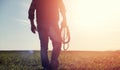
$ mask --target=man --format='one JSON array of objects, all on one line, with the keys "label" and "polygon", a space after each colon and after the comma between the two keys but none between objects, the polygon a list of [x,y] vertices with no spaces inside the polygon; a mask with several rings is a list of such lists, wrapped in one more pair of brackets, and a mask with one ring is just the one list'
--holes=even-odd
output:
[{"label": "man", "polygon": [[[65,8],[62,0],[32,0],[32,2],[29,9],[29,17],[31,25],[31,30],[34,34],[36,31],[37,30],[38,32],[41,45],[41,57],[42,65],[44,69],[45,70],[58,70],[59,63],[58,58],[59,55],[61,50],[61,35],[60,30],[58,25],[59,17],[59,11],[62,14],[63,20],[61,25],[64,26],[66,26],[66,19]],[[48,45],[49,37],[52,42],[53,48],[52,52],[51,61],[49,61],[48,56]],[[34,14],[36,11],[36,15],[37,29],[36,27],[34,24]]]}]

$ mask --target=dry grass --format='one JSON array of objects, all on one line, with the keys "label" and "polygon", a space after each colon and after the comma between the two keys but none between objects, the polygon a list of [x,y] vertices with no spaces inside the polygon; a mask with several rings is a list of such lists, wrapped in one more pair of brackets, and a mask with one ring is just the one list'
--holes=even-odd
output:
[{"label": "dry grass", "polygon": [[[59,59],[60,63],[59,70],[120,70],[120,51],[68,51],[66,52],[61,52]],[[42,68],[41,64],[39,51],[35,51],[34,53],[31,53],[27,51],[17,51],[9,52],[11,51],[6,52],[1,51],[0,54],[0,70],[41,70]],[[50,51],[49,54],[50,56]]]},{"label": "dry grass", "polygon": [[113,51],[115,52],[110,51],[106,51],[102,52],[98,51],[100,52],[96,51],[81,51],[83,52],[77,51],[79,52],[62,52],[60,58],[61,63],[60,67],[61,65],[61,70],[120,70],[120,52],[117,52]]}]

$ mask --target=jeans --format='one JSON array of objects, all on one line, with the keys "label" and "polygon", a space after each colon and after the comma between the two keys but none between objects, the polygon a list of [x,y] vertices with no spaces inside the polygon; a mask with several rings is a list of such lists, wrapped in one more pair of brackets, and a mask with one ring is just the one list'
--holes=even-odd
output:
[{"label": "jeans", "polygon": [[[58,22],[42,22],[40,26],[40,24],[37,25],[39,37],[41,46],[41,56],[42,66],[45,68],[52,70],[57,70],[59,65],[59,63],[58,59],[61,49],[61,36],[59,27],[57,23]],[[52,42],[53,49],[52,52],[51,59],[49,62],[48,55],[48,44],[49,38]]]}]

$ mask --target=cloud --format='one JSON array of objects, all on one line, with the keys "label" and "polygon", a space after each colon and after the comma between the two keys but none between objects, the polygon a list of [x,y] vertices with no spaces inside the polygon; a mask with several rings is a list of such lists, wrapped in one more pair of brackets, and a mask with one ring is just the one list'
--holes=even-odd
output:
[{"label": "cloud", "polygon": [[23,25],[29,25],[29,20],[21,19],[14,19],[14,20]]},{"label": "cloud", "polygon": [[28,9],[31,3],[31,0],[27,0],[29,1],[25,1],[21,2],[21,7],[25,9]]}]

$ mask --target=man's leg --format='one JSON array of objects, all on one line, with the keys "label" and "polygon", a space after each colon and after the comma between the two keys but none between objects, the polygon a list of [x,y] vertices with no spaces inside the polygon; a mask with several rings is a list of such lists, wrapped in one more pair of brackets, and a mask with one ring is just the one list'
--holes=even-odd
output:
[{"label": "man's leg", "polygon": [[61,48],[61,37],[60,30],[58,26],[59,25],[54,25],[50,26],[49,32],[50,38],[52,42],[53,48],[52,53],[51,60],[50,64],[52,69],[50,70],[58,70],[59,63],[58,58],[60,54]]},{"label": "man's leg", "polygon": [[48,52],[48,33],[44,31],[40,31],[42,32],[39,32],[39,35],[41,47],[41,57],[42,65],[45,69],[49,69],[49,65]]},{"label": "man's leg", "polygon": [[53,46],[52,54],[51,61],[51,66],[52,70],[58,70],[59,64],[58,58],[60,54],[61,48],[61,43],[59,42],[52,42]]}]

